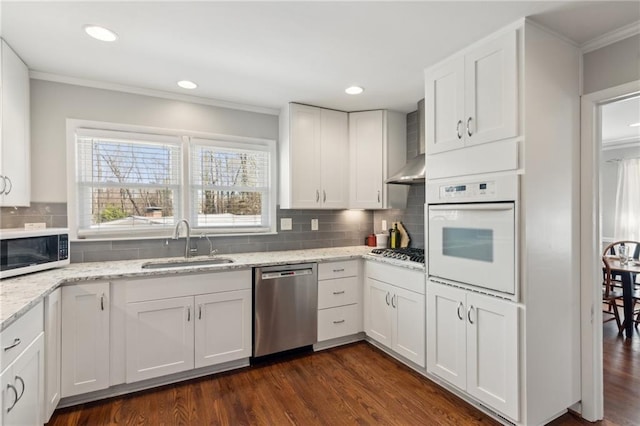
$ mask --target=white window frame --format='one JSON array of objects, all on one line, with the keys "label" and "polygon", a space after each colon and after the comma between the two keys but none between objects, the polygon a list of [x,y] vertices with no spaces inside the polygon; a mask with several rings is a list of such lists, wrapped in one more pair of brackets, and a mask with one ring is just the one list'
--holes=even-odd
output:
[{"label": "white window frame", "polygon": [[[277,172],[276,144],[274,140],[168,129],[75,119],[67,119],[67,194],[69,235],[72,240],[87,240],[98,241],[150,239],[168,237],[172,234],[173,230],[166,227],[134,230],[102,230],[98,231],[80,230],[78,199],[76,135],[80,132],[89,131],[97,135],[115,132],[152,135],[158,140],[177,140],[181,146],[182,162],[181,185],[179,197],[174,208],[178,215],[174,216],[174,224],[184,217],[191,223],[194,235],[209,235],[232,236],[270,234],[276,234]],[[263,207],[263,217],[266,218],[267,226],[242,228],[238,227],[221,228],[197,227],[196,212],[192,210],[190,172],[191,140],[199,145],[203,142],[240,147],[244,144],[261,147],[269,153],[269,186],[268,201]]]}]

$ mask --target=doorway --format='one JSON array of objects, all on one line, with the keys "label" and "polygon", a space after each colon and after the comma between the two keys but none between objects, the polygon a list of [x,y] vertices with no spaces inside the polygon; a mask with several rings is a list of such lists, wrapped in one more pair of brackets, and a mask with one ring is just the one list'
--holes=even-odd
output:
[{"label": "doorway", "polygon": [[581,322],[582,326],[581,337],[582,415],[586,420],[594,421],[602,419],[604,415],[603,358],[603,334],[601,300],[601,258],[603,230],[601,206],[603,197],[601,186],[603,152],[602,135],[602,114],[604,106],[631,99],[640,95],[640,80],[583,96],[581,108],[581,253]]}]

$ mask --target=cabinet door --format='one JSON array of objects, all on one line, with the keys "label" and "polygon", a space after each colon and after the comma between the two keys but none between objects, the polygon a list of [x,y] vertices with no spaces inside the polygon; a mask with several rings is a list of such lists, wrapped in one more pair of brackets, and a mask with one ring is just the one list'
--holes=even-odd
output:
[{"label": "cabinet door", "polygon": [[41,333],[0,377],[0,384],[2,391],[1,424],[6,426],[39,425],[43,424],[44,390],[44,335]]},{"label": "cabinet door", "polygon": [[453,287],[438,284],[428,281],[427,293],[427,371],[444,379],[462,390],[466,390],[466,325],[465,296],[464,291]]},{"label": "cabinet door", "polygon": [[291,208],[320,208],[321,192],[320,172],[321,162],[321,112],[319,108],[295,104],[290,105],[290,146],[291,156],[290,160],[292,193],[292,203]]},{"label": "cabinet door", "polygon": [[393,295],[393,287],[379,281],[370,278],[366,278],[366,283],[368,294],[368,305],[366,323],[366,333],[369,337],[390,348],[392,347],[392,317],[391,298]]},{"label": "cabinet door", "polygon": [[465,57],[465,132],[467,145],[474,145],[517,136],[517,131],[518,104],[517,99],[517,43],[516,32],[512,31],[468,53]]},{"label": "cabinet door", "polygon": [[252,332],[252,303],[251,290],[239,290],[195,296],[196,311],[195,330],[195,367],[197,368],[249,357],[251,356]]},{"label": "cabinet door", "polygon": [[61,397],[67,397],[107,388],[109,384],[109,282],[101,283],[79,284],[62,287],[62,330]]},{"label": "cabinet door", "polygon": [[2,59],[1,63],[2,71],[0,75],[2,79],[1,102],[0,112],[1,116],[0,165],[0,176],[5,177],[0,184],[0,190],[4,192],[0,196],[0,205],[9,206],[30,206],[30,161],[29,157],[30,141],[30,130],[29,83],[28,68],[3,40],[1,50]]},{"label": "cabinet door", "polygon": [[383,110],[349,113],[349,119],[350,171],[350,199],[349,208],[369,208],[378,209],[383,207],[383,195],[382,191],[383,179],[383,166],[384,135]]},{"label": "cabinet door", "polygon": [[129,383],[188,370],[194,368],[194,324],[195,320],[194,301],[192,296],[182,297],[148,301],[127,303],[126,369],[126,382]]},{"label": "cabinet door", "polygon": [[518,419],[519,396],[518,384],[518,309],[516,305],[510,302],[479,294],[467,292],[467,392],[482,402],[513,419]]},{"label": "cabinet door", "polygon": [[44,420],[48,421],[60,400],[60,374],[61,340],[61,289],[59,288],[46,297],[44,308],[45,328],[45,390],[44,413]]},{"label": "cabinet door", "polygon": [[348,114],[344,112],[322,109],[321,114],[321,155],[320,159],[321,169],[321,204],[323,208],[332,209],[343,209],[348,207],[348,194],[349,190],[348,181],[349,138],[348,127]]},{"label": "cabinet door", "polygon": [[428,155],[464,147],[464,113],[464,57],[459,57],[427,72],[425,76],[425,121],[426,133],[425,137],[426,151]]},{"label": "cabinet door", "polygon": [[391,302],[394,309],[393,340],[392,349],[399,354],[419,365],[424,367],[425,363],[425,302],[424,295],[395,287]]}]

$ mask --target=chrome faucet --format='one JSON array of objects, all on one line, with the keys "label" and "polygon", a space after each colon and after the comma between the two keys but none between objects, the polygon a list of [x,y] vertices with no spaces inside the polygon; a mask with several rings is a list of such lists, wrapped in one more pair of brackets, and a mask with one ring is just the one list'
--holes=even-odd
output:
[{"label": "chrome faucet", "polygon": [[185,256],[185,258],[190,258],[191,254],[190,241],[190,231],[191,229],[189,223],[186,219],[182,219],[177,223],[174,230],[173,239],[178,239],[180,226],[183,222],[185,224],[186,230]]}]

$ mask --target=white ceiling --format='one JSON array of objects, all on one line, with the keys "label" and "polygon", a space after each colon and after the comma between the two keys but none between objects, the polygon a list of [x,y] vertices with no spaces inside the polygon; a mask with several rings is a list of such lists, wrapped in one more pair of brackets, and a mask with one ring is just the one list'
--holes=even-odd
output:
[{"label": "white ceiling", "polygon": [[636,123],[640,123],[640,95],[632,98],[627,99],[607,104],[602,107],[602,113],[601,117],[602,127],[602,141],[603,145],[625,145],[631,143],[640,144],[640,126],[630,127],[630,124]]},{"label": "white ceiling", "polygon": [[[601,35],[640,20],[640,1],[576,2],[511,1],[343,2],[207,2],[142,1],[138,2],[56,2],[6,1],[0,3],[2,36],[18,53],[33,71],[71,77],[278,109],[288,102],[293,101],[350,111],[363,109],[386,108],[407,112],[415,110],[417,100],[423,97],[423,70],[465,46],[521,17],[528,16],[581,45]],[[99,24],[114,30],[120,36],[116,43],[103,43],[87,37],[82,29],[85,24]],[[364,86],[365,93],[357,97],[345,95],[343,89],[352,84]],[[184,78],[200,84],[194,92],[178,88],[175,83]]]}]

